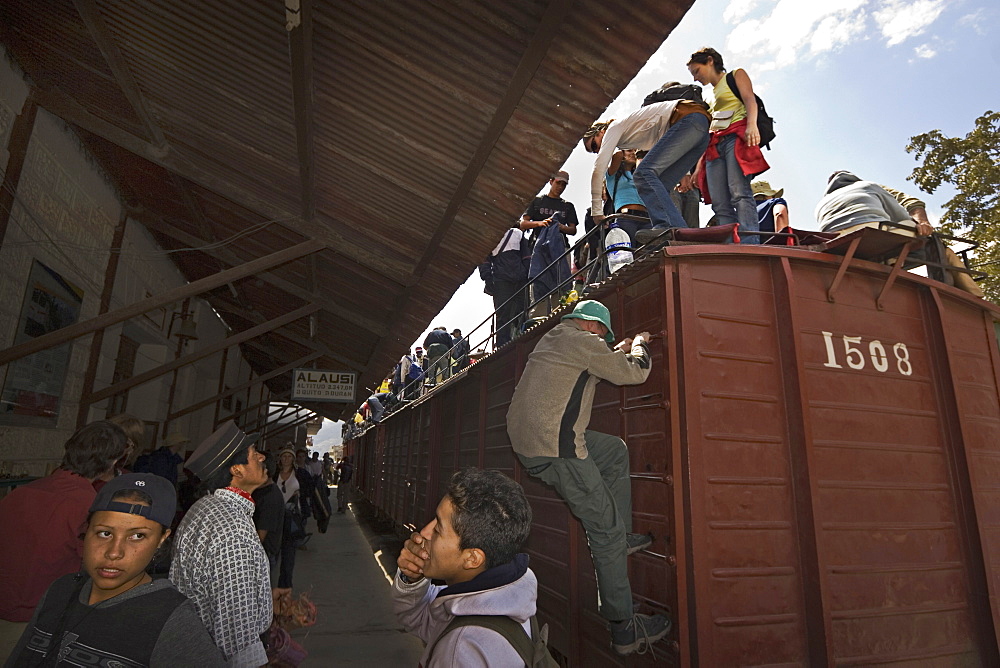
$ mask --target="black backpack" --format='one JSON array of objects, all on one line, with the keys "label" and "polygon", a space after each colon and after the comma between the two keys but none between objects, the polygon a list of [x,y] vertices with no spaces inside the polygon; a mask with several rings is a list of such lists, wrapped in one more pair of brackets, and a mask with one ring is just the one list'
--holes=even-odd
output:
[{"label": "black backpack", "polygon": [[439,640],[452,630],[466,626],[477,626],[492,630],[504,637],[515,649],[528,668],[558,668],[558,664],[548,651],[548,624],[540,629],[534,616],[530,619],[531,635],[526,634],[522,626],[510,617],[501,615],[469,615],[467,616],[455,616],[446,627],[430,645],[428,656],[429,661]]},{"label": "black backpack", "polygon": [[[767,147],[770,151],[770,144],[776,136],[774,129],[774,119],[767,114],[764,104],[760,97],[755,94],[755,98],[758,106],[757,125],[760,135],[760,147]],[[734,74],[731,72],[726,74],[727,83],[730,89],[738,100],[745,105],[735,80]]]},{"label": "black backpack", "polygon": [[642,106],[647,106],[654,103],[677,100],[686,100],[693,101],[701,105],[707,110],[708,106],[703,100],[701,87],[693,84],[682,84],[678,82],[669,82],[647,95],[644,100]]}]

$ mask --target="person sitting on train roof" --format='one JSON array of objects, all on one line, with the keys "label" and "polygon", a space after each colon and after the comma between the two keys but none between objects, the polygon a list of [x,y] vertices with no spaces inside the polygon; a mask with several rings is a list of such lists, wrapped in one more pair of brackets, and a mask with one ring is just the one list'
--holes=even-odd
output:
[{"label": "person sitting on train roof", "polygon": [[[768,181],[761,180],[752,182],[751,187],[756,205],[760,231],[780,232],[789,226],[789,219],[787,203],[782,197],[783,189],[773,190]],[[766,237],[761,237],[762,243]]]},{"label": "person sitting on train roof", "polygon": [[[651,104],[641,108],[622,119],[594,123],[583,135],[582,142],[586,151],[597,154],[591,180],[592,212],[602,211],[603,204],[601,196],[606,174],[616,149],[648,151],[633,174],[633,182],[651,220],[653,229],[637,231],[636,236],[638,243],[647,243],[658,236],[669,227],[687,228],[687,223],[671,199],[670,192],[683,180],[690,186],[690,179],[686,178],[708,146],[710,117],[704,106],[689,100],[673,100]],[[604,216],[594,214],[594,221],[600,225]]]},{"label": "person sitting on train roof", "polygon": [[588,429],[596,386],[601,379],[620,385],[642,384],[650,373],[651,359],[647,344],[651,334],[642,332],[609,349],[614,339],[609,310],[599,302],[585,299],[539,340],[529,357],[513,395],[507,415],[507,428],[514,451],[529,474],[554,487],[585,528],[594,563],[599,593],[599,614],[609,622],[613,648],[620,656],[643,650],[669,633],[672,623],[662,615],[634,614],[626,556],[651,545],[651,536],[632,533],[632,505],[628,451],[623,439]]},{"label": "person sitting on train roof", "polygon": [[[864,181],[849,171],[839,170],[829,176],[827,189],[816,207],[815,216],[823,232],[835,232],[844,235],[865,227],[877,227],[884,222],[896,223],[904,226],[889,228],[891,232],[908,236],[928,237],[934,232],[926,214],[926,206],[924,202],[903,193],[869,181]],[[950,284],[978,297],[983,297],[983,292],[967,273],[959,271],[952,271],[945,275],[951,277]],[[964,268],[963,264],[956,254],[942,245],[946,262],[952,266]],[[909,255],[913,257],[922,257],[923,249]]]},{"label": "person sitting on train roof", "polygon": [[[500,472],[468,468],[453,473],[446,493],[437,506],[435,518],[406,541],[397,561],[398,568],[392,588],[394,610],[401,624],[428,644],[419,662],[422,667],[524,667],[525,661],[501,633],[475,624],[472,619],[465,620],[470,625],[458,626],[460,617],[487,615],[509,617],[530,636],[532,619],[536,612],[537,578],[528,566],[528,555],[518,552],[530,532],[532,517],[531,508],[520,485]],[[431,579],[443,581],[444,585],[432,584]]]}]

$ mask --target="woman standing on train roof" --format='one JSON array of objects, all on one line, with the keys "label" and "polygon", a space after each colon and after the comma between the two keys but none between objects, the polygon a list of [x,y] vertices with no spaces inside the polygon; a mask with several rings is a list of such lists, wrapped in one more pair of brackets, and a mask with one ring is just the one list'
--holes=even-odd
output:
[{"label": "woman standing on train roof", "polygon": [[[751,80],[745,70],[737,69],[732,73],[742,101],[732,91],[728,82],[722,56],[713,48],[705,47],[692,54],[687,67],[695,81],[712,88],[706,91],[706,100],[709,104],[713,119],[710,128],[710,144],[696,170],[694,180],[703,193],[705,202],[710,203],[720,225],[738,222],[740,232],[755,232],[759,230],[756,208],[750,184],[752,178],[770,168],[760,151],[760,134],[757,126],[758,108]],[[741,238],[744,244],[760,244],[758,234],[747,234]]]},{"label": "woman standing on train roof", "polygon": [[58,578],[47,590],[5,666],[9,668],[39,666],[119,665],[124,666],[223,666],[227,665],[191,602],[167,579],[152,579],[146,569],[171,532],[168,527],[174,518],[177,497],[173,486],[167,479],[148,473],[130,473],[115,478],[103,486],[92,504],[83,544],[83,571]]}]

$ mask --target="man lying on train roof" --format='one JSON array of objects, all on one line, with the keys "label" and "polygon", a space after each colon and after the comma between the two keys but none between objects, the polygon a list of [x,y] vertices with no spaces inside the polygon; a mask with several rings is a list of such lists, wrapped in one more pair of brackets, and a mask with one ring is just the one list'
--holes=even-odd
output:
[{"label": "man lying on train roof", "polygon": [[[883,222],[896,223],[904,227],[890,227],[889,231],[902,235],[928,237],[934,232],[926,213],[926,206],[924,202],[901,192],[869,181],[864,181],[849,171],[841,170],[833,173],[828,177],[828,186],[816,209],[815,214],[822,231],[845,235],[865,227],[878,227]],[[960,271],[950,271],[946,275],[950,277],[949,283],[975,296],[983,297],[984,293],[968,274]],[[943,262],[955,267],[965,268],[957,254],[941,244],[944,252]],[[915,258],[923,257],[924,248],[909,255]]]},{"label": "man lying on train roof", "polygon": [[668,634],[672,623],[663,615],[634,614],[626,557],[652,544],[651,536],[632,533],[632,507],[628,450],[622,438],[588,430],[596,385],[602,379],[622,386],[644,383],[651,371],[651,358],[646,344],[651,335],[645,331],[610,348],[614,338],[608,309],[598,301],[584,300],[538,341],[515,389],[507,416],[507,428],[515,453],[531,475],[554,487],[584,526],[595,566],[599,595],[599,614],[609,622],[613,648],[620,656],[643,650]]},{"label": "man lying on train roof", "polygon": [[[527,555],[518,553],[530,530],[532,513],[522,488],[513,480],[497,472],[467,468],[455,473],[432,521],[408,539],[397,561],[398,569],[392,589],[395,613],[404,627],[428,643],[419,664],[424,667],[522,667],[526,663],[511,643],[499,632],[477,625],[455,626],[457,619],[483,615],[508,617],[514,621],[513,632],[531,634],[531,621],[536,611],[537,579],[529,568]],[[443,580],[446,586],[431,584],[430,579]]]}]

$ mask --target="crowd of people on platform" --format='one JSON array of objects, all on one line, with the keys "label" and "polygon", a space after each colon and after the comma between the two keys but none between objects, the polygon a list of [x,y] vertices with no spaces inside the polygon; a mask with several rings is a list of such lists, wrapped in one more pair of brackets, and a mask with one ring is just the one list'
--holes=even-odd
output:
[{"label": "crowd of people on platform", "polygon": [[191,441],[179,433],[170,434],[157,449],[140,454],[145,424],[123,413],[82,427],[65,443],[62,463],[50,474],[9,491],[0,501],[0,651],[9,667],[53,665],[218,666],[261,666],[286,656],[295,645],[278,621],[281,612],[292,610],[301,624],[315,621],[315,606],[305,598],[291,598],[296,554],[309,540],[308,520],[313,519],[317,531],[326,532],[331,516],[330,485],[338,482],[338,504],[343,512],[354,466],[346,459],[338,463],[289,443],[275,455],[265,451],[233,421],[224,424],[186,456]]}]

